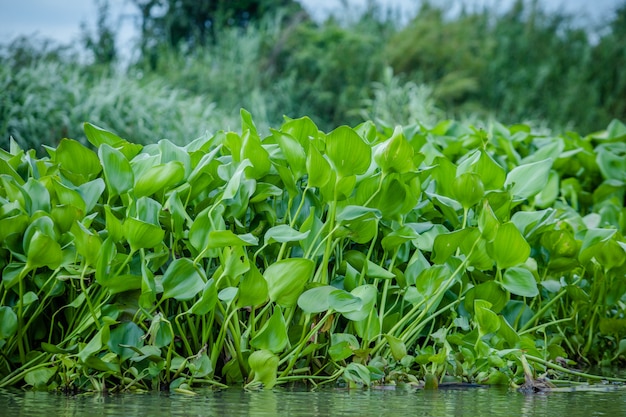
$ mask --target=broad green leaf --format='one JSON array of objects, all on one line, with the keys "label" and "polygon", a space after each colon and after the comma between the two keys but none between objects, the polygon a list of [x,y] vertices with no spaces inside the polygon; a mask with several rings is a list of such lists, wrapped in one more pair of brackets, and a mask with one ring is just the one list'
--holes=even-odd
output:
[{"label": "broad green leaf", "polygon": [[142,338],[147,339],[150,345],[158,348],[162,348],[168,346],[172,343],[174,336],[171,323],[169,320],[165,319],[161,313],[157,313],[152,319],[147,334]]},{"label": "broad green leaf", "polygon": [[252,134],[248,131],[243,134],[242,137],[241,160],[249,160],[252,165],[245,170],[248,178],[260,179],[267,175],[270,171],[271,167],[271,161],[268,152],[263,146],[258,136]]},{"label": "broad green leaf", "polygon": [[403,173],[414,170],[413,155],[414,157],[414,150],[410,143],[406,140],[401,127],[397,126],[391,137],[377,147],[374,153],[374,159],[384,173],[390,172]]},{"label": "broad green leaf", "polygon": [[510,348],[516,348],[520,340],[520,336],[518,334],[502,315],[499,316],[500,322],[500,326],[498,330],[498,334],[506,340]]},{"label": "broad green leaf", "polygon": [[283,317],[281,308],[277,306],[269,320],[265,324],[256,334],[254,338],[251,339],[250,344],[253,348],[268,350],[274,353],[278,353],[285,349],[288,343],[287,326]]},{"label": "broad green leaf", "polygon": [[299,296],[303,292],[304,286],[312,277],[315,266],[314,262],[310,260],[301,258],[291,258],[279,261],[272,264],[266,269],[263,275],[268,284],[268,288],[270,299],[279,305],[285,307],[290,307],[296,304]]},{"label": "broad green leaf", "polygon": [[339,210],[338,214],[336,216],[336,220],[339,222],[348,222],[353,220],[360,219],[365,217],[370,218],[380,218],[381,216],[380,212],[378,209],[367,207],[351,205],[348,205]]},{"label": "broad green leaf", "polygon": [[114,353],[117,354],[122,362],[130,358],[135,355],[135,351],[127,346],[139,348],[143,345],[143,340],[144,332],[138,325],[131,321],[121,323],[112,330],[110,332],[110,336],[108,342],[109,349]]},{"label": "broad green leaf", "polygon": [[165,231],[158,226],[135,218],[129,217],[124,222],[122,226],[124,236],[128,242],[133,252],[134,252],[142,248],[152,248],[163,242],[165,235]]},{"label": "broad green leaf", "polygon": [[358,311],[363,307],[363,301],[359,298],[344,290],[336,289],[329,294],[329,304],[332,309],[338,312],[343,313],[350,313]]},{"label": "broad green leaf", "polygon": [[283,243],[286,242],[293,242],[302,240],[306,239],[310,231],[307,231],[303,233],[299,232],[287,225],[283,224],[284,225],[278,225],[268,229],[264,236],[264,240],[266,244],[277,242]]},{"label": "broad green leaf", "polygon": [[408,226],[404,225],[388,234],[382,239],[381,244],[384,250],[388,252],[392,252],[397,249],[403,244],[409,241],[416,240],[420,235],[412,228]]},{"label": "broad green leaf", "polygon": [[51,367],[39,368],[28,371],[24,376],[24,380],[27,384],[32,386],[36,388],[39,387],[45,386],[48,382],[57,372],[58,367],[57,369],[56,365]]},{"label": "broad green leaf", "polygon": [[604,178],[610,180],[616,180],[623,183],[626,182],[626,143],[620,142],[615,142],[601,145],[596,148],[597,149],[596,160],[599,168]]},{"label": "broad green leaf", "polygon": [[60,244],[55,240],[49,236],[39,231],[36,231],[31,238],[27,250],[27,268],[32,269],[45,266],[53,270],[59,267],[59,266],[63,260],[63,253]]},{"label": "broad green leaf", "polygon": [[327,185],[331,178],[331,167],[328,161],[322,155],[314,145],[309,146],[309,151],[306,157],[306,167],[308,175],[308,187],[315,187],[319,188]]},{"label": "broad green leaf", "polygon": [[141,145],[129,142],[123,139],[111,132],[89,123],[84,123],[83,126],[85,134],[89,142],[96,148],[100,149],[100,147],[105,145],[120,150],[127,160],[131,159],[141,151],[142,147]]},{"label": "broad green leaf", "polygon": [[536,281],[531,271],[522,267],[512,267],[507,269],[503,276],[503,280],[502,283],[504,288],[513,294],[524,297],[534,297],[539,294]]},{"label": "broad green leaf", "polygon": [[495,239],[500,223],[498,219],[494,213],[487,199],[483,203],[481,212],[480,213],[478,221],[478,227],[480,231],[487,241],[491,241]]},{"label": "broad green leaf", "polygon": [[57,180],[55,178],[52,182],[53,188],[57,198],[58,202],[63,205],[70,205],[80,209],[84,216],[86,212],[86,205],[84,200],[81,194],[77,190],[67,187]]},{"label": "broad green leaf", "polygon": [[503,269],[515,266],[525,262],[528,258],[530,254],[530,246],[526,241],[513,222],[507,222],[499,226],[493,241],[487,244],[487,249],[495,261],[499,269]]},{"label": "broad green leaf", "polygon": [[24,184],[23,189],[30,197],[30,207],[26,208],[32,216],[36,211],[50,212],[51,208],[51,203],[50,194],[43,182],[29,178],[27,182]]},{"label": "broad green leaf", "polygon": [[337,288],[329,285],[314,287],[303,292],[299,297],[297,303],[300,308],[307,314],[314,314],[326,311],[330,309],[330,294],[338,289]]},{"label": "broad green leaf", "polygon": [[124,227],[122,223],[114,213],[112,208],[107,203],[104,207],[105,213],[106,229],[108,233],[108,236],[112,238],[116,242],[120,241],[124,236]]},{"label": "broad green leaf", "polygon": [[13,234],[17,235],[21,235],[25,231],[29,224],[29,216],[25,214],[20,214],[13,216],[4,218],[0,220],[0,242],[4,242],[7,238],[9,236]]},{"label": "broad green leaf", "polygon": [[355,297],[361,300],[357,309],[350,311],[343,312],[342,315],[352,321],[359,322],[367,319],[373,311],[374,311],[378,294],[378,290],[374,285],[366,284],[357,287],[351,290],[350,294]]},{"label": "broad green leaf", "polygon": [[479,299],[481,300],[488,301],[491,305],[490,309],[494,312],[497,313],[501,312],[502,310],[510,300],[510,294],[502,288],[500,284],[490,279],[489,281],[483,282],[473,287],[467,291],[464,302],[464,306],[470,313],[474,313],[474,301]]},{"label": "broad green leaf", "polygon": [[101,177],[96,179],[85,183],[80,185],[77,190],[84,200],[86,213],[90,213],[93,209],[97,203],[104,191],[106,187],[104,180]]},{"label": "broad green leaf", "polygon": [[79,222],[75,222],[71,228],[71,232],[75,238],[75,242],[74,244],[77,252],[84,258],[86,263],[90,265],[95,266],[97,262],[102,242],[99,235],[92,232]]},{"label": "broad green leaf", "polygon": [[332,162],[340,177],[348,177],[354,175],[364,174],[370,166],[371,160],[371,147],[352,129],[346,126],[341,126],[328,134],[326,138],[326,153]]},{"label": "broad green leaf", "polygon": [[506,177],[506,171],[484,150],[482,149],[477,151],[458,165],[457,170],[457,176],[467,172],[471,172],[477,174],[479,177],[486,190],[500,190],[504,184]]},{"label": "broad green leaf", "polygon": [[480,335],[483,336],[491,333],[495,333],[500,327],[500,320],[497,314],[491,310],[491,305],[488,301],[476,299],[474,302],[474,317],[477,323]]},{"label": "broad green leaf", "polygon": [[218,299],[217,294],[217,288],[215,282],[213,278],[210,278],[204,285],[201,296],[193,305],[189,310],[189,313],[199,315],[203,315],[207,314],[215,308]]},{"label": "broad green leaf", "polygon": [[331,345],[328,352],[332,360],[336,361],[340,361],[348,358],[352,356],[356,350],[360,347],[359,343],[357,339],[353,334],[347,333],[331,333]]},{"label": "broad green leaf", "polygon": [[130,190],[134,184],[134,175],[129,161],[122,152],[104,143],[97,151],[103,168],[105,181],[110,195],[120,195]]},{"label": "broad green leaf", "polygon": [[249,306],[254,308],[265,303],[269,299],[268,284],[256,266],[252,262],[250,265],[250,269],[241,277],[239,285],[239,296],[237,300],[237,305],[240,307],[247,307]]},{"label": "broad green leaf", "polygon": [[306,164],[307,156],[305,150],[299,142],[288,134],[272,129],[271,128],[271,133],[278,144],[288,164],[294,175],[295,180],[301,178],[307,171]]},{"label": "broad green leaf", "polygon": [[83,362],[86,362],[89,357],[99,352],[108,341],[110,333],[110,330],[108,325],[103,326],[77,354],[78,358]]},{"label": "broad green leaf", "polygon": [[74,184],[79,185],[92,180],[99,174],[102,169],[99,159],[96,153],[86,147],[79,142],[71,139],[64,138],[60,142],[55,154],[55,159],[64,175],[69,176]]},{"label": "broad green leaf", "polygon": [[195,296],[204,289],[206,278],[203,271],[188,258],[178,258],[171,262],[164,274],[162,279],[163,291],[163,299],[173,298],[179,301],[189,300]]},{"label": "broad green leaf", "polygon": [[0,306],[0,341],[8,339],[14,335],[17,331],[18,325],[18,321],[17,316],[11,307],[5,306]]},{"label": "broad green leaf", "polygon": [[212,231],[208,233],[208,245],[205,247],[212,248],[219,248],[229,246],[251,246],[258,245],[258,239],[250,233],[238,235],[229,230],[221,230],[217,231]]},{"label": "broad green leaf", "polygon": [[542,161],[521,165],[517,166],[508,173],[504,186],[511,187],[510,191],[513,196],[523,199],[527,199],[534,196],[543,190],[546,186],[548,182],[550,170],[552,166],[553,160],[549,158]]},{"label": "broad green leaf", "polygon": [[184,179],[185,171],[183,164],[177,161],[174,161],[154,166],[145,171],[137,180],[134,189],[135,197],[149,196],[155,193],[168,190],[178,184]]},{"label": "broad green leaf", "polygon": [[279,361],[279,357],[267,350],[259,350],[251,353],[248,359],[249,366],[254,375],[253,381],[262,385],[264,389],[272,389],[276,383]]},{"label": "broad green leaf", "polygon": [[314,122],[307,116],[296,119],[290,119],[285,121],[279,131],[289,134],[299,142],[305,149],[310,149],[307,145],[311,140],[316,138],[318,134],[318,129]]},{"label": "broad green leaf", "polygon": [[452,187],[452,195],[466,210],[480,202],[484,195],[484,187],[479,175],[472,173],[463,173],[455,178]]},{"label": "broad green leaf", "polygon": [[432,261],[438,264],[442,264],[448,261],[452,257],[459,247],[466,239],[471,232],[471,229],[467,228],[458,230],[448,233],[436,235],[433,246],[433,254]]},{"label": "broad green leaf", "polygon": [[384,334],[385,338],[390,348],[392,355],[396,361],[399,361],[407,355],[407,348],[402,340],[389,334]]}]

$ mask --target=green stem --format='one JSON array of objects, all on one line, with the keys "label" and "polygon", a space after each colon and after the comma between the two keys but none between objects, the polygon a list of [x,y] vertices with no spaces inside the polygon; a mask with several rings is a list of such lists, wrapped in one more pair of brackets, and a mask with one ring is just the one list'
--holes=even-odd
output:
[{"label": "green stem", "polygon": [[620,378],[610,377],[595,375],[566,368],[540,358],[525,354],[524,356],[529,360],[540,364],[552,369],[571,375],[575,376],[589,379],[594,380],[604,380],[612,382],[617,382],[626,383],[626,378]]}]

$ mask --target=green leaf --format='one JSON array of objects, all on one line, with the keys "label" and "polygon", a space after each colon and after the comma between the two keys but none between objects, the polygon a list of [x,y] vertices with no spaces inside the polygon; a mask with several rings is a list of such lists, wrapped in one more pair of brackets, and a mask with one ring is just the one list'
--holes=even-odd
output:
[{"label": "green leaf", "polygon": [[189,310],[189,313],[199,315],[203,315],[207,314],[212,311],[215,307],[218,299],[217,292],[217,288],[215,282],[213,278],[210,278],[204,285],[201,296],[194,304]]},{"label": "green leaf", "polygon": [[311,145],[307,154],[306,165],[308,176],[308,186],[321,188],[327,185],[331,178],[331,168],[330,164],[319,151],[315,146]]},{"label": "green leaf", "polygon": [[74,245],[78,254],[82,256],[87,264],[95,266],[97,262],[102,242],[98,234],[92,232],[79,222],[75,222],[71,228],[71,232],[75,238]]},{"label": "green leaf", "polygon": [[17,316],[11,307],[5,306],[0,306],[0,341],[3,340],[8,339],[14,335],[17,331],[18,325],[18,321]]},{"label": "green leaf", "polygon": [[108,342],[109,349],[114,353],[117,354],[122,362],[130,358],[135,355],[135,351],[127,346],[139,348],[143,346],[143,340],[144,332],[138,325],[131,321],[121,323],[112,330],[110,332],[110,336]]},{"label": "green leaf", "polygon": [[271,133],[282,151],[287,161],[289,167],[292,171],[295,179],[301,178],[307,171],[306,165],[307,157],[305,150],[299,142],[288,134],[272,129],[271,128]]},{"label": "green leaf", "polygon": [[189,300],[195,296],[204,289],[206,278],[203,271],[188,258],[179,258],[171,262],[164,274],[162,279],[163,291],[163,299],[173,298],[179,301]]},{"label": "green leaf", "polygon": [[303,240],[307,238],[310,232],[308,231],[301,233],[287,225],[278,225],[268,229],[264,237],[265,244],[269,244],[274,242],[278,242],[282,243],[287,242],[294,242]]},{"label": "green leaf", "polygon": [[183,181],[185,174],[185,170],[183,164],[177,161],[174,161],[154,166],[145,171],[137,180],[134,189],[136,199],[143,196],[149,196],[158,192],[166,191]]},{"label": "green leaf", "polygon": [[336,289],[329,294],[329,304],[332,309],[338,312],[343,313],[349,313],[353,312],[358,311],[362,308],[363,302],[361,299],[346,291],[341,289]]},{"label": "green leaf", "polygon": [[438,264],[442,264],[448,261],[453,255],[459,247],[467,238],[472,229],[466,228],[464,229],[458,230],[448,233],[437,235],[434,240],[433,249],[433,255],[432,261]]},{"label": "green leaf", "polygon": [[237,305],[240,307],[253,307],[253,308],[265,303],[269,297],[268,284],[256,266],[251,262],[250,268],[241,278],[239,285],[239,296],[237,300]]},{"label": "green leaf", "polygon": [[250,178],[259,179],[264,177],[270,172],[271,166],[271,162],[269,154],[265,148],[262,145],[261,141],[257,135],[252,134],[248,131],[242,135],[243,141],[241,151],[241,160],[249,160],[251,164],[245,171],[249,179]]},{"label": "green leaf", "polygon": [[134,184],[134,175],[130,163],[123,153],[107,144],[103,144],[98,151],[99,158],[103,168],[105,180],[110,195],[120,195],[130,190]]},{"label": "green leaf", "polygon": [[400,126],[395,128],[391,137],[377,147],[374,153],[374,159],[384,173],[390,172],[403,173],[414,170],[414,161],[413,163],[414,149],[406,139]]},{"label": "green leaf", "polygon": [[238,235],[229,230],[220,230],[218,231],[212,231],[208,233],[208,243],[207,248],[219,248],[229,246],[251,246],[258,245],[258,239],[250,233]]},{"label": "green leaf", "polygon": [[463,173],[455,178],[452,187],[452,193],[455,198],[466,210],[480,202],[484,195],[484,187],[479,175],[472,173]]},{"label": "green leaf", "polygon": [[504,269],[524,263],[528,258],[530,254],[530,246],[526,241],[513,222],[508,222],[499,226],[493,241],[487,244],[487,250],[494,259],[499,269]]},{"label": "green leaf", "polygon": [[523,199],[527,199],[541,192],[546,186],[548,182],[550,170],[552,166],[553,160],[549,158],[542,161],[521,165],[516,167],[508,173],[505,183],[505,187],[511,186],[510,191],[513,196]]},{"label": "green leaf", "polygon": [[483,282],[473,287],[467,291],[464,302],[464,306],[468,312],[473,313],[474,311],[474,300],[482,300],[487,301],[491,304],[490,308],[493,312],[498,313],[502,311],[510,299],[510,294],[502,288],[502,286],[497,282],[493,280],[488,280],[490,281]]},{"label": "green leaf", "polygon": [[483,336],[491,333],[495,333],[500,327],[500,321],[498,315],[491,310],[491,305],[488,301],[476,299],[474,302],[474,316],[476,320],[479,330],[480,335]]},{"label": "green leaf", "polygon": [[283,317],[281,308],[277,306],[269,320],[264,325],[250,342],[251,346],[257,349],[261,349],[270,351],[274,353],[278,353],[285,349],[288,343],[287,326]]},{"label": "green leaf", "polygon": [[503,281],[502,283],[504,288],[513,294],[525,297],[534,297],[538,295],[538,289],[536,281],[531,271],[522,267],[512,267],[507,269],[503,276]]},{"label": "green leaf", "polygon": [[77,356],[82,362],[86,362],[89,357],[99,352],[108,341],[110,333],[109,325],[105,325],[100,329],[82,349],[78,352]]},{"label": "green leaf", "polygon": [[48,367],[44,368],[40,368],[31,370],[26,373],[24,377],[24,381],[29,385],[36,387],[41,387],[46,385],[51,378],[55,375],[57,371],[57,367]]},{"label": "green leaf", "polygon": [[94,147],[99,148],[103,145],[107,145],[113,148],[116,148],[121,151],[128,161],[138,154],[142,150],[142,145],[131,143],[123,139],[111,132],[89,123],[84,123],[83,127],[86,136],[88,140]]},{"label": "green leaf", "polygon": [[248,361],[250,368],[254,375],[253,381],[262,385],[264,389],[272,389],[276,383],[279,361],[279,357],[267,350],[258,350],[250,354]]},{"label": "green leaf", "polygon": [[84,183],[93,179],[99,174],[102,169],[99,159],[95,152],[87,148],[79,142],[71,139],[63,138],[57,147],[54,159],[58,163],[61,170],[67,176],[77,185]]},{"label": "green leaf", "polygon": [[350,311],[342,312],[342,315],[349,320],[356,322],[366,320],[375,309],[376,302],[378,295],[378,290],[374,285],[366,284],[355,288],[349,293],[354,297],[360,299],[360,303],[356,303],[353,307],[359,307]]},{"label": "green leaf", "polygon": [[133,253],[142,248],[152,248],[162,243],[165,236],[165,231],[158,226],[135,218],[130,217],[125,220],[122,226],[124,236],[128,242]]},{"label": "green leaf", "polygon": [[300,258],[291,258],[278,261],[270,265],[265,271],[263,275],[268,284],[268,288],[270,300],[275,302],[279,305],[285,307],[290,307],[296,304],[299,296],[303,292],[304,286],[312,277],[315,265],[312,260]]},{"label": "green leaf", "polygon": [[27,268],[32,269],[45,266],[53,270],[59,267],[59,266],[63,260],[63,253],[60,244],[55,240],[49,236],[39,231],[35,231],[29,242],[27,252]]},{"label": "green leaf", "polygon": [[370,166],[371,160],[371,147],[352,129],[346,126],[341,126],[328,134],[326,138],[326,153],[332,162],[340,177],[348,177],[354,175],[364,174]]},{"label": "green leaf", "polygon": [[400,339],[388,334],[384,334],[385,338],[390,348],[392,355],[396,361],[399,361],[407,355],[407,350],[404,342]]},{"label": "green leaf", "polygon": [[311,288],[305,291],[299,296],[297,303],[300,308],[307,314],[315,314],[330,310],[330,294],[338,289],[338,288],[328,285]]}]

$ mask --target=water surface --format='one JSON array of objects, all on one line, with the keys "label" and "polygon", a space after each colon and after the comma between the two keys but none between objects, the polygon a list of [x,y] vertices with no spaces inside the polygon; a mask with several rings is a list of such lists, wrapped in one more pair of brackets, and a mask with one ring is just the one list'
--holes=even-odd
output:
[{"label": "water surface", "polygon": [[219,391],[206,391],[194,396],[171,393],[161,393],[101,395],[94,394],[71,396],[38,392],[0,391],[0,416],[22,417],[119,416],[143,415],[152,417],[179,416],[287,416],[291,417],[304,416],[455,416],[508,416],[547,416],[551,417],[626,416],[626,391],[553,393],[530,396],[504,389],[492,388],[474,388],[470,389],[444,389],[436,391],[338,390],[303,391],[299,390],[277,390],[266,392],[248,392],[238,389]]}]

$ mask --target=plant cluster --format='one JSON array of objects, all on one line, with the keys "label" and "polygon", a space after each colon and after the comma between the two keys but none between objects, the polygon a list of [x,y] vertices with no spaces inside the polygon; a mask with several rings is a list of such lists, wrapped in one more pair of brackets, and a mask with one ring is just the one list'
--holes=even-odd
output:
[{"label": "plant cluster", "polygon": [[488,131],[446,120],[430,128],[416,124],[394,129],[368,122],[323,133],[310,118],[289,119],[266,135],[260,135],[248,111],[241,111],[241,133],[220,131],[179,146],[166,139],[143,147],[87,122],[83,128],[90,147],[66,138],[40,158],[15,144],[0,152],[0,386],[24,384],[40,389],[91,390],[175,389],[185,393],[199,385],[265,387],[296,381],[318,384],[339,381],[348,385],[397,384],[434,386],[446,380],[500,384],[521,383],[528,360],[537,371],[562,370],[576,361],[589,364],[616,364],[624,361],[625,342],[626,125],[614,120],[605,131],[590,135],[540,136],[524,125],[493,125]]}]

